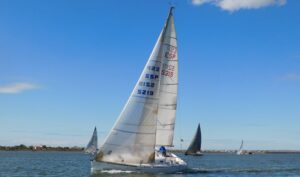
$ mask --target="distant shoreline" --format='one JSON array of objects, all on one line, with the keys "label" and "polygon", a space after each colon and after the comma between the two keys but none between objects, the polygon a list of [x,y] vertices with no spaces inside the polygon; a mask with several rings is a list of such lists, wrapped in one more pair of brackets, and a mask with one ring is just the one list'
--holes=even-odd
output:
[{"label": "distant shoreline", "polygon": [[22,145],[12,146],[0,146],[0,151],[58,151],[77,152],[82,151],[85,149],[82,147],[76,147],[78,146],[70,147],[63,147],[59,146],[55,147],[43,145],[39,146],[28,146],[21,144]]},{"label": "distant shoreline", "polygon": [[[55,146],[57,147],[43,145],[39,146],[28,146],[21,144],[20,145],[12,146],[0,146],[0,151],[35,151],[44,152],[42,151],[48,152],[53,151],[72,152],[83,152],[84,148],[82,147],[72,146],[74,147],[69,147]],[[246,152],[252,154],[300,154],[300,150],[243,150]],[[203,150],[202,153],[207,154],[235,154],[236,152],[236,150]],[[169,150],[170,152],[179,153],[183,153],[186,151],[184,150],[180,150],[172,149],[174,150]]]},{"label": "distant shoreline", "polygon": [[[252,154],[300,154],[300,150],[243,150],[246,152]],[[238,151],[234,150],[203,150],[202,153],[207,154],[234,154]],[[186,151],[184,150],[170,150],[171,152],[178,153],[183,153]]]}]

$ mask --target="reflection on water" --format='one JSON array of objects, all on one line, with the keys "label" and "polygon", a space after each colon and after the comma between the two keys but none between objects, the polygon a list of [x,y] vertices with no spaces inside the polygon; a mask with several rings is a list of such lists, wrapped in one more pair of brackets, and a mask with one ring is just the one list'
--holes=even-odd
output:
[{"label": "reflection on water", "polygon": [[174,177],[185,177],[189,175],[186,173],[169,174],[152,174],[138,173],[130,172],[132,173],[124,172],[126,173],[122,172],[113,170],[104,172],[94,175],[91,176],[93,177],[169,177],[167,176]]},{"label": "reflection on water", "polygon": [[130,173],[126,172],[124,173],[119,171],[111,170],[112,171],[108,171],[94,175],[91,176],[94,177],[115,177],[119,176],[126,177],[142,177],[140,176],[145,177],[157,177],[157,175],[148,174],[134,173]]},{"label": "reflection on water", "polygon": [[[192,177],[203,176],[208,177],[221,176],[241,176],[250,177],[273,176],[300,176],[300,154],[266,154],[241,156],[226,154],[206,154],[203,156],[186,156],[179,154],[189,165],[190,168],[186,171],[182,173],[172,174],[159,174],[155,175],[129,172],[129,171],[124,172],[116,170],[105,171],[91,177],[173,177]],[[11,177],[18,176],[26,177],[37,176],[45,176],[82,177],[86,177],[90,176],[90,165],[89,156],[83,153],[77,152],[10,152],[0,151],[0,176],[7,176]]]}]

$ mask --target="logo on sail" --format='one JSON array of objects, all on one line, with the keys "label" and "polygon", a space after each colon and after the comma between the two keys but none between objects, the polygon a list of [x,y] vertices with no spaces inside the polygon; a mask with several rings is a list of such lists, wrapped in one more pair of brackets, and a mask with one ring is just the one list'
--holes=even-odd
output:
[{"label": "logo on sail", "polygon": [[165,57],[172,60],[176,58],[177,54],[177,48],[173,46],[169,45],[168,47],[167,45],[167,51],[165,53]]},{"label": "logo on sail", "polygon": [[175,68],[175,66],[173,65],[168,64],[164,63],[163,66],[162,73],[161,74],[165,76],[172,77],[173,77]]}]

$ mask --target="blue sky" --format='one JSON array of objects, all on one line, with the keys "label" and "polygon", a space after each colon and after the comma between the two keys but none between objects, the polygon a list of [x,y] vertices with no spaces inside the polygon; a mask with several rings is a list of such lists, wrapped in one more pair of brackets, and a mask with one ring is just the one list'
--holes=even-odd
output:
[{"label": "blue sky", "polygon": [[[89,140],[95,125],[98,129],[100,142],[104,139],[120,112],[133,88],[163,26],[169,7],[169,1],[142,1],[138,0],[126,1],[49,1],[23,1],[19,0],[11,1],[0,1],[0,145],[37,144],[73,146],[84,146]],[[300,18],[300,2],[289,0],[251,0],[246,4],[233,2],[229,0],[197,0],[191,1],[177,0],[174,15],[178,39],[179,63],[179,88],[177,120],[174,144],[179,147],[179,138],[185,139],[183,147],[187,146],[200,122],[202,127],[204,149],[237,149],[244,138],[245,149],[300,149]]]}]

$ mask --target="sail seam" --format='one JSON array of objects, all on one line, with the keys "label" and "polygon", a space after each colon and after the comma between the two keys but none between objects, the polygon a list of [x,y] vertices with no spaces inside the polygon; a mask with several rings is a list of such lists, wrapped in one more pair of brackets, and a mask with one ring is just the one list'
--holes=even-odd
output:
[{"label": "sail seam", "polygon": [[[133,97],[144,98],[155,100],[158,100],[158,98],[154,98],[141,96],[138,96],[134,94],[133,96],[132,94]],[[147,101],[143,102],[140,103],[146,103]],[[138,102],[137,100],[136,102]],[[133,100],[132,99],[132,101],[133,101]]]},{"label": "sail seam", "polygon": [[171,128],[169,129],[156,129],[162,131],[166,131],[175,130]]},{"label": "sail seam", "polygon": [[150,104],[148,105],[155,104],[147,101],[143,102],[144,101],[131,100],[132,102],[146,104]]},{"label": "sail seam", "polygon": [[175,123],[165,124],[160,123],[161,126],[174,125],[175,125]]},{"label": "sail seam", "polygon": [[[120,147],[132,148],[134,146],[127,146],[115,144],[109,143],[105,143],[108,145]],[[144,144],[146,145],[142,145],[148,147],[152,147],[152,145],[148,145]]]},{"label": "sail seam", "polygon": [[162,92],[172,94],[176,94],[177,96],[177,93],[173,92],[166,91],[164,90],[160,90],[160,92]]},{"label": "sail seam", "polygon": [[178,58],[177,60],[173,59],[164,59],[169,62],[173,61],[174,62],[178,62]]},{"label": "sail seam", "polygon": [[174,39],[177,41],[177,38],[176,37],[168,36],[164,36],[166,37]]},{"label": "sail seam", "polygon": [[176,106],[178,104],[159,104],[159,106]]},{"label": "sail seam", "polygon": [[126,133],[137,134],[156,134],[154,133],[146,133],[140,132],[128,131],[119,129],[115,129],[113,130]]},{"label": "sail seam", "polygon": [[172,110],[176,111],[176,108],[172,108],[174,109],[170,108],[161,107],[158,109],[168,110]]},{"label": "sail seam", "polygon": [[[125,125],[134,126],[141,126],[139,124],[125,123],[124,122]],[[150,126],[156,126],[154,125],[156,124],[152,125],[148,124],[150,125],[141,125],[143,126],[147,126],[145,127]]]},{"label": "sail seam", "polygon": [[170,43],[164,43],[164,45],[170,46],[176,48],[177,48],[177,46],[169,44]]},{"label": "sail seam", "polygon": [[148,61],[154,62],[161,63],[161,61],[155,60],[150,60]]},{"label": "sail seam", "polygon": [[174,83],[172,84],[160,84],[163,85],[178,85],[178,83]]}]

